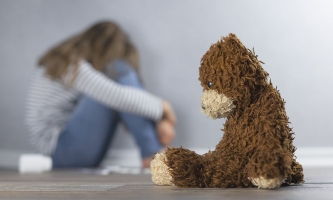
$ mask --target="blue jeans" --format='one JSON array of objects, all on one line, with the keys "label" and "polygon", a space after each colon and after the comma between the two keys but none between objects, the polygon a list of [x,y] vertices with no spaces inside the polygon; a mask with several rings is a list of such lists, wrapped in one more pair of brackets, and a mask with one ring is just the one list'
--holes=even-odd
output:
[{"label": "blue jeans", "polygon": [[[156,152],[160,151],[163,147],[158,140],[154,122],[150,120],[140,116],[128,113],[116,111],[86,96],[82,96],[77,105],[63,132],[60,136],[54,153],[52,156],[54,168],[87,167],[97,167],[106,154],[119,122],[122,121],[130,132],[134,137],[136,142],[140,149],[142,158],[146,158],[151,156]],[[125,61],[118,60],[113,63],[113,80],[121,84],[143,89],[142,85],[135,70]]]}]

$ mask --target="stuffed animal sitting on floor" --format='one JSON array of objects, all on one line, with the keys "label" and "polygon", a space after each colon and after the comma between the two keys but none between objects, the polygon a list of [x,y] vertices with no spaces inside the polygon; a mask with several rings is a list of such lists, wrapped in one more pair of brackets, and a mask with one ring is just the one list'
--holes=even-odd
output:
[{"label": "stuffed animal sitting on floor", "polygon": [[279,187],[283,184],[288,185],[292,183],[298,184],[303,182],[303,168],[295,159],[294,153],[296,149],[293,145],[294,134],[289,126],[289,122],[285,110],[285,103],[279,92],[268,79],[268,74],[262,67],[254,52],[247,49],[233,33],[214,43],[202,58],[201,62],[199,79],[204,90],[202,97],[202,112],[211,118],[227,118],[223,128],[224,134],[222,140],[218,143],[215,150],[201,155],[184,148],[169,148],[163,153],[156,153],[151,164],[152,181],[159,185],[174,185],[180,187],[215,187],[250,187],[254,186],[271,189]]}]

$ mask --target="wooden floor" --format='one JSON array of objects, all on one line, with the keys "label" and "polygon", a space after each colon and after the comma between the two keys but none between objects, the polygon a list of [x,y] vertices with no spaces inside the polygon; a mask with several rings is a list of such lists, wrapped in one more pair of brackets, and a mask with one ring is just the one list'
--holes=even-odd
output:
[{"label": "wooden floor", "polygon": [[80,170],[70,171],[66,170],[62,171],[55,171],[37,175],[21,175],[13,171],[0,170],[0,199],[63,199],[155,199],[159,200],[166,199],[259,199],[290,199],[295,200],[300,199],[304,200],[309,199],[333,199],[333,168],[331,169],[305,169],[305,183],[301,185],[284,187],[274,190],[268,190],[252,188],[240,189],[187,189],[165,186],[158,186],[154,185],[149,174],[112,174],[104,176],[94,174],[84,173]]}]

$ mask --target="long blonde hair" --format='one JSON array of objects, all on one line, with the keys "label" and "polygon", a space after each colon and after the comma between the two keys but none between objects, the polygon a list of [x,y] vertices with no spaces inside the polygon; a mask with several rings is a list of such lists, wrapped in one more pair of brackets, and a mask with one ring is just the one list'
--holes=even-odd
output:
[{"label": "long blonde hair", "polygon": [[71,38],[52,48],[41,57],[38,63],[40,67],[44,67],[46,70],[46,75],[53,79],[59,79],[67,72],[68,66],[72,65],[77,67],[80,60],[85,60],[92,64],[94,68],[100,71],[104,71],[105,65],[109,62],[116,59],[121,59],[125,60],[135,68],[138,71],[139,56],[137,50],[131,43],[128,38],[115,23],[107,21],[103,22],[100,22],[92,26],[85,31]]}]

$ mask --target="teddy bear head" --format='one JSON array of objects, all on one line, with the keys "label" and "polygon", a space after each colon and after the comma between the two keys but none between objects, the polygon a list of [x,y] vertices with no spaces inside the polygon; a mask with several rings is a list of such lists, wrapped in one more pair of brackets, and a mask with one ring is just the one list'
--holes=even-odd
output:
[{"label": "teddy bear head", "polygon": [[243,110],[257,99],[265,88],[269,84],[267,80],[268,74],[261,66],[260,62],[254,52],[246,48],[240,41],[235,34],[230,33],[227,37],[223,37],[216,43],[211,45],[210,49],[205,53],[201,60],[199,71],[199,80],[204,89],[203,94],[201,99],[202,103],[202,112],[212,119],[228,117],[232,113]]}]

